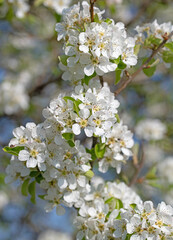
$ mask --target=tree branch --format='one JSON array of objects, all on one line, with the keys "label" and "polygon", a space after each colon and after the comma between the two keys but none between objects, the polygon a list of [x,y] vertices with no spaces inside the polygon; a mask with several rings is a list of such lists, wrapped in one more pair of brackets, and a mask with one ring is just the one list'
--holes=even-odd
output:
[{"label": "tree branch", "polygon": [[103,77],[104,76],[99,76],[100,82],[103,88],[103,86],[104,82]]},{"label": "tree branch", "polygon": [[91,22],[94,22],[94,3],[97,1],[95,0],[90,0],[90,10]]},{"label": "tree branch", "polygon": [[152,53],[146,61],[140,66],[138,70],[131,75],[126,71],[125,72],[126,74],[121,80],[117,90],[115,92],[115,96],[116,96],[130,84],[134,79],[143,69],[147,68],[147,67],[149,63],[162,48],[167,41],[173,36],[173,30],[168,36],[164,36],[163,35],[164,39],[160,44]]},{"label": "tree branch", "polygon": [[137,182],[138,178],[139,175],[144,164],[144,158],[145,160],[144,155],[143,146],[141,146],[141,161],[137,164],[134,163],[134,168],[135,166],[136,171],[128,185],[129,186],[131,186]]}]

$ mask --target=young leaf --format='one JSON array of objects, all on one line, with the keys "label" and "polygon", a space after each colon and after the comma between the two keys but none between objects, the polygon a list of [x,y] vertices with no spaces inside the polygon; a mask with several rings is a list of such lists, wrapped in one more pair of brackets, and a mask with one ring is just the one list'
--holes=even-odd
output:
[{"label": "young leaf", "polygon": [[122,69],[122,70],[126,68],[128,66],[121,60],[118,65],[118,69]]},{"label": "young leaf", "polygon": [[[143,69],[144,74],[149,77],[151,77],[154,73],[156,70],[156,66],[153,66],[152,68],[152,65],[155,61],[155,59],[153,59],[149,62],[148,66],[151,66],[148,68]],[[147,60],[145,59],[147,58],[143,59],[143,63]]]},{"label": "young leaf", "polygon": [[99,23],[100,23],[100,21],[97,13],[96,15],[95,13],[94,18],[94,22]]},{"label": "young leaf", "polygon": [[115,72],[115,85],[118,84],[121,78],[121,74],[122,70],[116,69]]},{"label": "young leaf", "polygon": [[73,106],[74,111],[79,115],[79,109],[80,111],[79,107],[79,104],[83,103],[82,102],[82,101],[78,99],[74,101]]},{"label": "young leaf", "polygon": [[120,118],[118,114],[115,114],[115,116],[117,120],[118,123],[120,123]]},{"label": "young leaf", "polygon": [[22,182],[21,191],[22,195],[27,196],[28,194],[28,186],[30,179],[28,178],[25,180],[24,180],[23,184]]},{"label": "young leaf", "polygon": [[98,144],[100,143],[96,144],[94,150],[95,148],[95,154],[97,158],[103,158],[105,151],[105,144]]},{"label": "young leaf", "polygon": [[36,182],[40,184],[40,182],[44,179],[41,173],[39,175],[35,177]]},{"label": "young leaf", "polygon": [[164,51],[162,55],[164,62],[169,63],[173,63],[173,52],[169,51]]},{"label": "young leaf", "polygon": [[137,205],[138,204],[133,203],[129,205],[131,206],[130,207],[133,209],[135,209]]},{"label": "young leaf", "polygon": [[84,83],[87,85],[88,85],[90,80],[96,76],[96,72],[94,72],[91,76],[87,76],[85,75],[84,79],[81,81]]},{"label": "young leaf", "polygon": [[69,96],[65,96],[63,99],[67,102],[67,100],[69,100],[73,102],[75,101],[75,99]]},{"label": "young leaf", "polygon": [[22,146],[13,147],[13,148],[7,146],[3,148],[3,151],[13,155],[18,156],[19,152],[25,148]]},{"label": "young leaf", "polygon": [[62,135],[65,140],[73,140],[74,138],[74,134],[72,133],[63,133]]},{"label": "young leaf", "polygon": [[173,51],[173,42],[168,42],[170,43],[165,43],[167,44],[163,45],[172,51]]},{"label": "young leaf", "polygon": [[28,187],[28,191],[31,196],[31,199],[30,199],[33,204],[35,204],[36,200],[35,202],[35,189],[36,181],[34,181],[30,183]]},{"label": "young leaf", "polygon": [[69,140],[67,141],[70,147],[74,147],[75,145],[75,143],[71,140]]},{"label": "young leaf", "polygon": [[64,55],[62,55],[58,57],[60,62],[64,65],[67,66],[67,62],[68,56]]}]

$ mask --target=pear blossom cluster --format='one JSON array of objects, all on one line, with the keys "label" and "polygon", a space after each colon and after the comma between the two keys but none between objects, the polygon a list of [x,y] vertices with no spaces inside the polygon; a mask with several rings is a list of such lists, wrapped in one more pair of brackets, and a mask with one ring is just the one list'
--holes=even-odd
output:
[{"label": "pear blossom cluster", "polygon": [[113,20],[106,20],[102,19],[102,12],[97,8],[94,9],[95,15],[98,18],[96,22],[91,22],[90,17],[89,4],[83,0],[82,4],[83,10],[80,9],[80,4],[72,6],[71,8],[64,10],[62,14],[63,18],[63,23],[56,23],[56,30],[58,33],[58,41],[62,39],[65,41],[64,46],[65,58],[60,58],[60,67],[64,72],[62,76],[63,80],[71,80],[75,82],[83,79],[85,75],[87,76],[91,76],[95,73],[100,76],[104,75],[106,73],[116,70],[120,61],[121,61],[128,67],[136,65],[137,61],[137,57],[134,53],[135,39],[131,37],[128,37],[123,23],[119,22],[115,24]]},{"label": "pear blossom cluster", "polygon": [[[138,26],[134,29],[138,32],[137,33],[136,37],[139,42],[143,41],[147,38],[151,36],[153,36],[157,38],[162,40],[168,36],[173,30],[173,26],[171,22],[164,23],[160,24],[158,24],[157,20],[155,20],[151,23],[149,23],[142,25],[144,26]],[[172,37],[167,41],[173,41],[173,37]]]},{"label": "pear blossom cluster", "polygon": [[[66,207],[73,207],[77,210],[73,222],[77,229],[77,240],[155,240],[173,240],[173,208],[162,201],[155,209],[151,201],[143,202],[133,189],[121,181],[107,182],[99,177],[94,176],[95,169],[92,164],[97,163],[99,172],[106,173],[110,167],[115,168],[119,175],[122,167],[133,154],[132,148],[134,145],[133,134],[119,117],[118,109],[120,104],[111,91],[107,83],[97,80],[96,75],[100,76],[117,69],[121,71],[137,64],[137,57],[134,52],[135,38],[128,37],[123,23],[114,23],[114,20],[101,18],[104,13],[94,6],[94,22],[91,22],[90,5],[84,1],[62,11],[63,6],[69,4],[70,0],[62,1],[46,0],[42,3],[49,7],[55,8],[58,13],[62,12],[62,23],[57,23],[58,41],[63,40],[64,44],[63,49],[66,55],[60,56],[60,68],[64,71],[62,78],[73,82],[73,90],[68,94],[62,93],[52,100],[49,105],[42,112],[44,119],[43,123],[37,124],[30,122],[13,130],[14,137],[9,141],[9,146],[4,148],[6,152],[12,154],[11,160],[6,170],[7,175],[5,179],[7,184],[18,180],[24,189],[24,195],[28,192],[32,197],[31,184],[37,182],[44,193],[41,197],[46,201],[45,211],[50,211],[55,207],[57,215],[63,215]],[[139,122],[135,129],[137,136],[145,140],[159,140],[163,138],[166,132],[166,127],[159,119],[146,119]],[[161,39],[172,30],[172,26],[168,24],[159,25],[155,22],[142,28],[136,27],[141,38],[144,31]],[[86,143],[89,137],[91,141],[90,147]],[[16,0],[17,2],[28,3],[24,1]],[[5,110],[10,114],[11,109]],[[167,166],[172,165],[168,160]],[[14,97],[18,102],[18,96]],[[26,100],[21,104],[26,104]]]},{"label": "pear blossom cluster", "polygon": [[117,110],[120,104],[119,101],[114,98],[114,94],[110,92],[110,90],[106,83],[101,88],[101,84],[96,80],[90,82],[89,87],[80,85],[76,86],[74,91],[69,98],[60,95],[50,103],[50,107],[43,110],[43,115],[46,119],[46,122],[57,122],[61,127],[61,133],[66,132],[71,132],[78,136],[83,129],[86,136],[90,137],[94,136],[101,137],[103,143],[104,142],[107,134],[111,130],[113,126],[117,121],[116,115],[118,111]]},{"label": "pear blossom cluster", "polygon": [[105,240],[116,239],[129,239],[134,240],[139,239],[143,240],[150,239],[173,239],[173,208],[163,202],[159,204],[156,209],[153,207],[153,203],[150,201],[143,202],[137,194],[123,183],[116,183],[108,182],[105,186],[103,179],[92,179],[96,182],[91,185],[91,191],[85,198],[86,202],[79,210],[79,215],[74,219],[74,223],[78,230],[76,240],[87,239],[101,239]]},{"label": "pear blossom cluster", "polygon": [[145,120],[141,120],[137,125],[135,129],[137,136],[143,139],[148,141],[151,140],[159,140],[163,139],[166,133],[167,129],[164,123],[163,123],[158,119],[143,119]]},{"label": "pear blossom cluster", "polygon": [[131,148],[133,147],[134,143],[133,139],[133,135],[129,129],[121,122],[118,122],[117,117],[119,102],[114,98],[114,94],[110,92],[110,90],[106,83],[101,87],[100,81],[94,81],[90,80],[89,86],[85,85],[77,85],[72,93],[70,97],[63,97],[60,95],[50,103],[50,107],[43,110],[43,115],[46,119],[45,124],[49,126],[58,126],[57,134],[69,133],[73,133],[75,135],[79,135],[82,131],[85,133],[86,137],[90,137],[94,136],[101,139],[101,143],[105,143],[105,153],[103,157],[99,162],[99,171],[103,172],[107,172],[110,166],[117,169],[117,172],[120,173],[122,163],[125,163],[132,154]]},{"label": "pear blossom cluster", "polygon": [[57,136],[53,129],[47,128],[42,124],[36,125],[33,123],[27,123],[25,127],[21,126],[13,130],[14,138],[10,141],[9,145],[12,149],[15,147],[20,147],[18,156],[12,155],[11,161],[6,170],[7,175],[6,180],[7,183],[17,180],[23,181],[32,175],[32,172],[37,172],[41,174],[41,187],[46,190],[45,200],[49,202],[47,209],[50,210],[50,207],[57,207],[57,211],[60,215],[64,209],[60,204],[63,204],[71,207],[75,202],[79,201],[80,196],[79,192],[84,189],[88,181],[87,173],[91,167],[89,162],[91,158],[90,154],[86,152],[85,148],[76,140],[71,147],[61,135]]}]

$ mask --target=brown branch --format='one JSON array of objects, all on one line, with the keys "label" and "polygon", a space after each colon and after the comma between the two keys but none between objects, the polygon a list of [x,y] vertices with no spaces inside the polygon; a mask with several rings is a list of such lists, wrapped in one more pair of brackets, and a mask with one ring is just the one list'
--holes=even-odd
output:
[{"label": "brown branch", "polygon": [[143,69],[147,68],[147,67],[149,63],[162,48],[167,41],[173,36],[173,31],[167,36],[163,36],[164,39],[160,44],[152,53],[146,61],[140,66],[138,70],[131,75],[126,71],[125,72],[126,74],[121,80],[117,90],[115,92],[115,96],[116,96],[130,84],[134,79]]},{"label": "brown branch", "polygon": [[104,82],[103,77],[104,76],[99,76],[100,82],[103,88],[103,86]]},{"label": "brown branch", "polygon": [[144,158],[145,160],[144,155],[143,146],[141,146],[141,160],[138,164],[134,164],[135,169],[136,169],[135,173],[132,178],[128,185],[128,186],[132,186],[133,185],[137,182],[138,178],[139,175],[144,164]]},{"label": "brown branch", "polygon": [[91,22],[94,22],[94,3],[97,1],[95,0],[90,0],[90,10]]}]

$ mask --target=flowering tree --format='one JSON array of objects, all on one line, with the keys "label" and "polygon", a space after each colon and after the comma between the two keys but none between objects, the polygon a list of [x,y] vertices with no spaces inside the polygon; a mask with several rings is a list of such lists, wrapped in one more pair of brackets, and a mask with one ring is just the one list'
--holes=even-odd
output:
[{"label": "flowering tree", "polygon": [[[17,127],[13,131],[14,136],[3,150],[12,155],[10,163],[7,167],[5,182],[9,183],[20,179],[22,195],[31,195],[31,200],[34,204],[37,191],[36,185],[42,188],[44,192],[38,196],[46,201],[46,211],[50,211],[55,207],[58,215],[64,215],[66,207],[76,209],[76,214],[73,222],[77,230],[76,239],[80,240],[99,239],[107,240],[118,239],[144,240],[148,239],[155,240],[173,239],[173,208],[164,202],[159,203],[155,208],[152,201],[144,201],[131,187],[134,183],[148,181],[156,178],[155,165],[151,166],[143,177],[137,178],[144,164],[144,147],[151,141],[157,141],[163,138],[167,130],[165,125],[159,119],[148,119],[139,121],[135,128],[136,134],[141,140],[140,144],[133,140],[133,134],[123,122],[119,113],[120,101],[116,99],[122,92],[142,71],[148,77],[154,75],[157,67],[165,64],[169,68],[173,60],[173,26],[170,22],[161,24],[156,21],[136,27],[133,36],[128,34],[124,24],[109,18],[104,19],[104,11],[94,6],[95,0],[89,2],[84,1],[61,10],[59,1],[46,1],[35,1],[35,5],[43,4],[53,8],[58,14],[62,13],[62,20],[56,24],[57,40],[63,42],[63,50],[64,54],[59,56],[59,67],[62,71],[62,79],[70,82],[71,87],[70,91],[61,93],[50,102],[49,106],[43,109],[42,113],[44,118],[43,122],[36,124],[30,121],[24,126]],[[9,1],[15,9],[16,16],[22,18],[30,9],[30,5],[25,1]],[[19,97],[25,100],[13,107],[7,105],[5,109],[6,114],[12,114],[20,108],[25,108],[28,101],[23,88],[18,92],[25,94]],[[107,181],[98,176],[98,172],[107,173],[111,167],[117,172],[115,181]],[[111,72],[115,72],[115,80],[116,90],[112,92],[108,84],[104,79],[105,75]],[[135,170],[129,175],[123,168],[127,161],[132,162]],[[63,8],[68,6],[69,1],[63,1]],[[7,82],[3,90],[10,87]],[[162,164],[159,169],[164,168],[166,164]],[[6,96],[1,95],[4,102]]]}]

